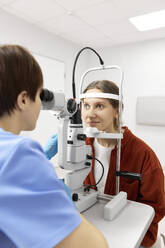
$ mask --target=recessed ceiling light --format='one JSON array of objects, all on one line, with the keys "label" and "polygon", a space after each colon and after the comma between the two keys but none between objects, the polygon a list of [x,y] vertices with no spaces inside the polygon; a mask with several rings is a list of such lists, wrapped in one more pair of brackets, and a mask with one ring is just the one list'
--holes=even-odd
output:
[{"label": "recessed ceiling light", "polygon": [[162,11],[151,12],[153,13],[145,14],[143,15],[130,18],[129,17],[129,21],[140,31],[143,31],[155,29],[163,27],[165,27],[165,10],[160,10]]}]

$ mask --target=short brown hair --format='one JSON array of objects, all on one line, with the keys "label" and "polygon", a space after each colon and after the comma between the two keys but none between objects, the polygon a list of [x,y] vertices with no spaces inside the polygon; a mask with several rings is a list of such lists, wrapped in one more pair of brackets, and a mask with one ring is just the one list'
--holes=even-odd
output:
[{"label": "short brown hair", "polygon": [[16,107],[17,98],[20,93],[25,90],[32,101],[35,101],[36,94],[38,90],[43,84],[43,77],[41,69],[38,63],[35,59],[30,53],[30,52],[23,47],[18,45],[4,45],[0,47],[0,118],[6,113],[11,114]]}]

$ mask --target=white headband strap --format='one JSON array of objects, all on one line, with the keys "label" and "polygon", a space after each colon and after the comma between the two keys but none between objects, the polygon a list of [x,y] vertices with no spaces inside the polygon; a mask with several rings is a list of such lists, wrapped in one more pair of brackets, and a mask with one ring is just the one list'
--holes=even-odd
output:
[{"label": "white headband strap", "polygon": [[79,99],[90,98],[105,98],[119,100],[119,96],[114,94],[104,93],[83,93],[85,94],[80,94]]}]

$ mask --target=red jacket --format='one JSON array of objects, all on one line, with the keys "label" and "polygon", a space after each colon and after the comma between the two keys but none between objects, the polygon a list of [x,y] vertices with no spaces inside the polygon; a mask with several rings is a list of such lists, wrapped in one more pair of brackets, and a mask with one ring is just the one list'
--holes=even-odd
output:
[{"label": "red jacket", "polygon": [[[123,138],[121,142],[121,153],[120,170],[130,172],[139,173],[143,176],[141,182],[139,181],[128,178],[120,177],[120,191],[124,191],[127,192],[127,199],[147,204],[153,207],[155,211],[155,216],[145,236],[141,245],[145,247],[149,247],[155,243],[157,236],[158,227],[158,223],[165,215],[165,202],[164,181],[164,177],[162,168],[159,161],[157,157],[153,151],[148,145],[138,138],[132,134],[130,130],[126,127],[124,127],[125,131],[124,130]],[[117,149],[116,147],[111,151],[110,165],[108,173],[104,192],[105,194],[114,195],[116,190],[116,178],[115,174],[116,168],[116,159]],[[87,177],[84,182],[84,184],[95,184],[94,173],[94,158],[92,164],[92,169]],[[94,148],[93,143],[94,139],[87,138],[86,143],[92,145],[93,157],[94,155]]]}]

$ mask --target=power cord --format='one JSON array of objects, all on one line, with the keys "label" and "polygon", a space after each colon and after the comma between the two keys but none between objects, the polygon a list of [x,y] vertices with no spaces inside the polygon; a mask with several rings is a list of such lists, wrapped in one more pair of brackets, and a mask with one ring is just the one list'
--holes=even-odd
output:
[{"label": "power cord", "polygon": [[[95,160],[98,161],[102,168],[102,174],[98,181],[97,180],[96,184],[90,185],[83,185],[87,187],[84,188],[84,192],[88,191],[88,193],[91,187],[96,187],[96,191],[97,190],[97,186],[100,182],[102,179],[104,175],[104,167],[101,161],[95,157],[94,158]],[[93,159],[93,158],[92,156],[88,155],[87,156],[88,159]]]}]

